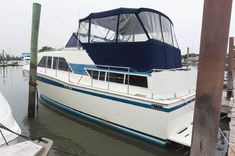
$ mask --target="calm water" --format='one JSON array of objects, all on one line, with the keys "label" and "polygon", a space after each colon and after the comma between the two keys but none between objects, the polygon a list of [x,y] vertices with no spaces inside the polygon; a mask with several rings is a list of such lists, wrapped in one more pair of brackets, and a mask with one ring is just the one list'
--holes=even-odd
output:
[{"label": "calm water", "polygon": [[[184,155],[185,156],[189,155],[189,149],[176,144],[171,144],[164,148],[146,143],[111,130],[81,119],[70,116],[53,108],[46,107],[41,100],[35,119],[28,119],[27,116],[28,84],[28,79],[22,75],[22,67],[8,67],[6,68],[0,68],[0,90],[4,96],[5,96],[12,108],[13,114],[17,122],[21,128],[23,134],[31,137],[42,136],[52,139],[54,142],[54,147],[61,150],[83,156],[163,156],[180,156]],[[52,150],[49,155],[52,156],[57,155],[61,156],[68,155]]]}]

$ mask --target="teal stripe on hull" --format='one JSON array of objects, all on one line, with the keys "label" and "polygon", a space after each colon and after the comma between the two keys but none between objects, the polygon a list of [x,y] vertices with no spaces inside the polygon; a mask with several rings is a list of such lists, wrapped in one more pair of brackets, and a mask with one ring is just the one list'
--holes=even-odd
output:
[{"label": "teal stripe on hull", "polygon": [[88,114],[71,108],[57,102],[49,98],[42,94],[41,94],[40,98],[47,102],[45,104],[54,106],[62,110],[75,116],[81,117],[90,121],[97,123],[97,124],[105,126],[121,132],[128,135],[136,137],[148,142],[160,145],[161,146],[165,146],[166,144],[166,140],[152,136],[136,130],[113,123],[108,121],[104,121],[104,120]]},{"label": "teal stripe on hull", "polygon": [[[122,102],[124,104],[128,104],[132,105],[146,108],[151,109],[158,110],[156,111],[170,112],[174,111],[189,104],[195,100],[196,99],[192,99],[186,102],[171,108],[153,108],[150,104],[138,102],[129,100],[122,98],[106,95],[99,93],[94,92],[80,89],[76,88],[75,88],[71,86],[69,89],[74,91],[90,95],[115,101]],[[45,83],[48,84],[63,88],[68,89],[68,86],[65,86],[65,85],[54,80],[49,79],[39,76],[37,76],[37,80]]]}]

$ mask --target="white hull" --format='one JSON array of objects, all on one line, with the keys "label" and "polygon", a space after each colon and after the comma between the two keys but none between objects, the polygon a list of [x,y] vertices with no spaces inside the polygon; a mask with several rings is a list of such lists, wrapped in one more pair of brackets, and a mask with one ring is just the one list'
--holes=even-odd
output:
[{"label": "white hull", "polygon": [[[0,123],[5,126],[12,131],[19,134],[21,133],[21,130],[13,117],[11,109],[8,103],[1,93],[0,94]],[[16,139],[18,136],[10,132],[5,130],[2,128],[0,128],[7,142],[10,142]],[[0,137],[0,146],[4,145],[5,143],[5,141],[1,135]]]},{"label": "white hull", "polygon": [[30,65],[29,64],[27,65],[23,65],[22,68],[22,73],[24,78],[27,79],[29,78],[29,69]]},{"label": "white hull", "polygon": [[[160,144],[165,145],[167,140],[173,135],[181,131],[191,124],[193,115],[194,95],[177,104],[173,107],[161,109],[153,109],[151,105],[151,101],[142,100],[120,94],[115,94],[88,87],[74,85],[40,74],[38,84],[43,99],[50,103],[75,114],[83,116],[87,118],[117,129],[132,135],[137,136],[146,140]],[[181,143],[190,147],[190,141],[187,143]],[[184,103],[190,101],[190,104]]]}]

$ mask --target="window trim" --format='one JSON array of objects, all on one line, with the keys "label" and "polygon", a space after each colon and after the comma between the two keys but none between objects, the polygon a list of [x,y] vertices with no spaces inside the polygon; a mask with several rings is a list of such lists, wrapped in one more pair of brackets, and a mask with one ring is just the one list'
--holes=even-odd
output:
[{"label": "window trim", "polygon": [[[59,59],[62,58],[64,59],[68,66],[69,72],[75,73],[74,72],[71,67],[69,63],[64,57],[54,56],[43,56],[38,63],[37,66],[40,67],[49,69],[63,71],[68,72],[68,70],[63,70],[59,69]],[[44,66],[39,66],[40,61],[44,58],[46,58],[46,61]],[[49,68],[47,68],[48,58],[49,57],[51,57],[51,67]],[[58,58],[57,63],[56,69],[54,69],[54,58]]]},{"label": "window trim", "polygon": [[[96,80],[102,81],[115,83],[117,84],[130,85],[132,86],[139,87],[148,88],[148,76],[144,75],[137,74],[133,73],[134,74],[130,74],[123,72],[116,72],[111,70],[111,71],[104,70],[100,69],[86,68],[85,69],[85,70],[88,76],[93,79]],[[127,77],[129,77],[130,79],[131,76],[142,77],[145,79],[146,79],[146,81],[144,85],[133,85],[129,83],[129,84],[128,83]],[[109,77],[110,73],[118,74],[122,74],[123,76],[123,82],[121,83],[110,81],[108,80],[110,80]],[[88,71],[88,70],[91,71],[98,71],[98,78],[96,79],[93,78]],[[105,76],[104,80],[100,80],[100,72],[105,72]]]}]

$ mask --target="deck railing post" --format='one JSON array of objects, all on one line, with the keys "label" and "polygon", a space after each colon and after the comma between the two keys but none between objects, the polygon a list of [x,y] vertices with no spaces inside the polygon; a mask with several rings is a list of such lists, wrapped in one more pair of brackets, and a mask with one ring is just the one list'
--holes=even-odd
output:
[{"label": "deck railing post", "polygon": [[56,78],[58,76],[58,72],[59,62],[59,57],[56,62],[57,63],[56,66]]},{"label": "deck railing post", "polygon": [[93,86],[93,70],[91,70],[91,86]]},{"label": "deck railing post", "polygon": [[230,37],[229,40],[229,47],[228,62],[227,79],[227,94],[226,99],[229,100],[230,100],[230,99],[233,95],[233,82],[234,70],[233,66],[234,68],[234,49],[233,51],[234,45],[234,37]]},{"label": "deck railing post", "polygon": [[70,82],[70,71],[69,66],[69,62],[67,63],[68,65],[68,82]]},{"label": "deck railing post", "polygon": [[191,156],[214,156],[217,142],[218,130],[220,118],[220,112],[222,96],[223,84],[224,73],[225,65],[225,59],[227,47],[230,22],[232,6],[232,0],[204,0],[203,18],[201,34],[200,52],[199,59],[198,73],[196,91],[195,105],[194,114],[193,129],[191,149]]},{"label": "deck railing post", "polygon": [[108,91],[110,88],[110,81],[109,83],[110,77],[110,67],[108,65],[108,77],[107,75],[106,80],[108,80]]},{"label": "deck railing post", "polygon": [[129,88],[130,88],[129,84],[130,72],[130,68],[128,66],[128,81],[127,94],[129,94]]},{"label": "deck railing post", "polygon": [[57,71],[58,69],[56,67],[56,72],[55,75],[57,79]]},{"label": "deck railing post", "polygon": [[48,57],[46,59],[45,69],[44,72],[47,73],[47,70],[46,72],[47,67]]}]

